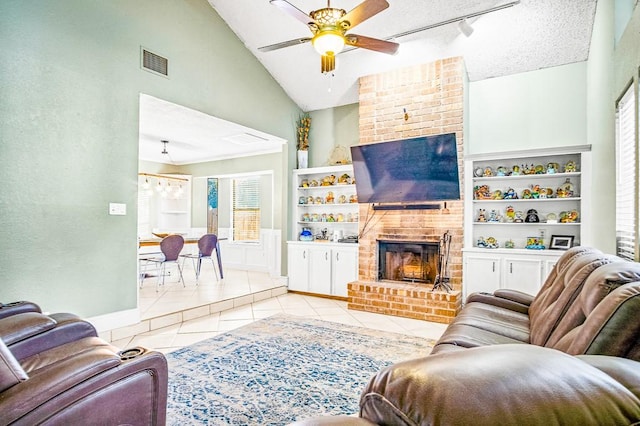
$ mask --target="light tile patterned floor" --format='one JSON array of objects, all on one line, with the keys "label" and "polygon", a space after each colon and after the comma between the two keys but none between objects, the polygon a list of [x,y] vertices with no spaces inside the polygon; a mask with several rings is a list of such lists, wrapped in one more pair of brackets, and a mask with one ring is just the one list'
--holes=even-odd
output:
[{"label": "light tile patterned floor", "polygon": [[[265,317],[280,313],[318,319],[379,330],[413,335],[433,339],[437,339],[446,328],[445,324],[433,323],[405,318],[348,310],[346,302],[336,300],[291,293],[281,295],[198,318],[111,342],[116,346],[122,348],[140,346],[166,353],[242,326]],[[168,278],[166,284],[156,293],[156,279],[146,279],[140,293],[140,308],[144,319],[152,318],[169,313],[191,308],[205,304],[275,288],[283,285],[282,279],[274,279],[265,273],[225,269],[225,279],[220,281],[216,280],[211,265],[204,265],[200,281],[196,287],[194,271],[187,266],[184,272],[186,287],[176,281],[175,276]]]}]

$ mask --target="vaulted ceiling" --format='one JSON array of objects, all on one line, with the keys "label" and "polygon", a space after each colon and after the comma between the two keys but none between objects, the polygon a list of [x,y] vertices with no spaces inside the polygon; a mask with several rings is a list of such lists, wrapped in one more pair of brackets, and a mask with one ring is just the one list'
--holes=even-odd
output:
[{"label": "vaulted ceiling", "polygon": [[[337,67],[333,73],[322,74],[320,70],[320,57],[309,42],[269,52],[258,51],[260,47],[298,38],[307,38],[311,36],[309,28],[266,0],[208,0],[211,5],[300,108],[308,112],[358,102],[358,77],[453,56],[463,56],[470,80],[475,81],[556,66],[586,60],[589,54],[589,48],[597,0],[480,0],[389,0],[388,8],[357,26],[353,32],[361,35],[384,39],[406,32],[436,25],[448,21],[454,22],[393,39],[401,45],[398,52],[393,56],[363,49],[354,49],[337,55]],[[470,37],[463,35],[457,26],[461,18],[512,3],[518,3],[513,6],[468,19],[474,30]],[[307,13],[327,6],[327,0],[288,0],[290,4]],[[362,0],[333,0],[330,6],[348,11],[360,4]]]}]

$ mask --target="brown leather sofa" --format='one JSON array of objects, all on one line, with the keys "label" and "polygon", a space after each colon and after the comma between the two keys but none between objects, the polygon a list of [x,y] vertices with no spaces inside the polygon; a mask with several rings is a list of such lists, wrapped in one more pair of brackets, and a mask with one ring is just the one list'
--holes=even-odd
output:
[{"label": "brown leather sofa", "polygon": [[581,425],[630,425],[640,423],[640,363],[625,358],[596,355],[571,356],[557,350],[533,345],[506,344],[472,348],[465,351],[443,353],[395,364],[381,371],[374,376],[361,394],[359,417],[346,416],[318,417],[297,421],[294,426],[328,425],[400,425],[404,426],[427,425],[470,425],[479,426],[512,425],[516,426]]},{"label": "brown leather sofa", "polygon": [[[88,323],[71,314],[44,315],[32,305],[24,305],[0,319],[0,425],[32,425],[36,424],[59,425],[158,425],[165,424],[167,395],[168,372],[166,359],[163,354],[138,347],[122,351],[95,336],[95,329]],[[10,345],[5,344],[5,336],[12,340]]]},{"label": "brown leather sofa", "polygon": [[640,302],[640,265],[587,247],[575,247],[564,253],[536,296],[510,290],[499,290],[491,294],[479,293],[470,295],[460,313],[447,328],[428,357],[396,364],[375,374],[360,397],[360,417],[345,416],[312,418],[295,425],[360,424],[401,425],[546,425],[550,424],[609,425],[640,424]]}]

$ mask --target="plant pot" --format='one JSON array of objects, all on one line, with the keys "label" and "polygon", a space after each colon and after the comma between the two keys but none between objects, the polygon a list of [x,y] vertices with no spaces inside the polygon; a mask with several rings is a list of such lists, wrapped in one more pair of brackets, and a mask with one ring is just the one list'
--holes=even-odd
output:
[{"label": "plant pot", "polygon": [[298,169],[308,168],[308,151],[306,150],[298,150],[297,153]]}]

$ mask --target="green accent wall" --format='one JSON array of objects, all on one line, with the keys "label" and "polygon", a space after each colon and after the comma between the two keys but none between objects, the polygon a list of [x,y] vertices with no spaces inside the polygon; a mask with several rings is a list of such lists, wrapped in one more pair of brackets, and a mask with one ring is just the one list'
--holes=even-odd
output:
[{"label": "green accent wall", "polygon": [[[144,93],[290,140],[294,137],[291,124],[301,111],[208,4],[206,0],[120,0],[98,1],[74,0],[3,0],[0,4],[0,179],[3,183],[0,212],[3,230],[0,242],[0,302],[29,299],[38,303],[47,311],[69,311],[87,317],[137,308],[137,224],[136,197],[137,191],[139,94]],[[169,78],[155,75],[140,68],[140,46],[169,59]],[[289,144],[273,163],[284,183],[296,156]],[[127,216],[108,216],[109,202],[126,203]],[[281,195],[277,212],[282,215],[286,201]],[[276,228],[284,227],[286,216],[275,219]]]}]

